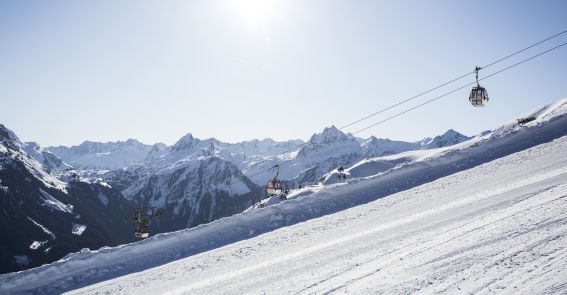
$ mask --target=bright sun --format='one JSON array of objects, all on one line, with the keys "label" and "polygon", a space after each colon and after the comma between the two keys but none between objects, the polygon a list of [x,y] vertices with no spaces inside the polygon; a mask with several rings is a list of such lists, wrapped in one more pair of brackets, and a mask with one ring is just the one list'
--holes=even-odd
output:
[{"label": "bright sun", "polygon": [[277,16],[278,5],[276,0],[237,0],[233,1],[230,1],[230,10],[232,11],[248,25],[252,28],[257,28],[265,26],[275,17]]}]

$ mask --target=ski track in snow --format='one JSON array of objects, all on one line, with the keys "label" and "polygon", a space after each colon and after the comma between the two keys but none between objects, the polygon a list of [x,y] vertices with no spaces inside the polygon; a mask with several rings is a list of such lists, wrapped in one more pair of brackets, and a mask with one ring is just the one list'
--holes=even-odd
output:
[{"label": "ski track in snow", "polygon": [[567,153],[567,136],[558,140],[512,155],[367,204],[284,228],[151,269],[69,292],[73,294],[131,293],[203,294],[224,293],[236,294],[267,293],[307,294],[346,293],[473,293],[477,294],[498,293],[567,293],[567,276],[564,269],[567,264],[567,159],[555,156]]}]

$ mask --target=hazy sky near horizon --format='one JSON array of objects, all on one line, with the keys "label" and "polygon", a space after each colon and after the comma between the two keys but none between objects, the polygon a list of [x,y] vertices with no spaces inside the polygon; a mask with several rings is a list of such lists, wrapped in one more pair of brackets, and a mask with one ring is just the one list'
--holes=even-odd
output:
[{"label": "hazy sky near horizon", "polygon": [[[305,140],[326,126],[340,126],[472,70],[475,65],[484,65],[540,40],[567,29],[567,0],[538,1],[343,1],[333,0],[301,1],[255,0],[233,1],[51,1],[5,0],[0,2],[0,121],[25,141],[36,141],[43,145],[76,145],[85,140],[112,141],[135,138],[145,143],[163,142],[171,145],[186,133],[202,138],[214,137],[229,142],[269,137],[278,140],[301,138]],[[450,128],[471,135],[496,127],[530,110],[567,95],[567,46],[482,82],[492,98],[485,108],[473,108],[468,101],[469,89],[461,90],[438,101],[359,134],[362,138],[372,135],[394,139],[414,140],[439,134]],[[419,103],[474,80],[470,77],[422,98],[345,130],[352,132]],[[567,40],[566,34],[480,73],[481,77]]]}]

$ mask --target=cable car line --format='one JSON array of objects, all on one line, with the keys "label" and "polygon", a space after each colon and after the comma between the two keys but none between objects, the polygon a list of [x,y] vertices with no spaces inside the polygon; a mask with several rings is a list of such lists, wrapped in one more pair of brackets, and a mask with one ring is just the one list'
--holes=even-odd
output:
[{"label": "cable car line", "polygon": [[531,45],[518,51],[507,56],[502,58],[482,67],[482,68],[486,68],[498,63],[502,61],[518,54],[536,46],[550,40],[555,38],[565,33],[567,33],[567,30],[565,30],[545,39]]},{"label": "cable car line", "polygon": [[[467,84],[448,92],[434,98],[426,101],[409,109],[403,111],[385,119],[373,124],[356,131],[352,133],[354,135],[383,123],[399,116],[423,106],[439,99],[470,86],[478,83],[477,81]],[[563,46],[567,44],[567,42],[561,44],[530,57],[500,70],[477,80],[482,81],[517,66],[533,59],[550,52]]]},{"label": "cable car line", "polygon": [[[453,83],[475,73],[475,70],[465,74],[446,82],[418,94],[414,96],[379,110],[376,112],[366,116],[362,118],[349,123],[339,128],[341,130],[363,121],[391,109],[415,99],[431,92],[438,89]],[[484,69],[494,65],[514,56],[527,50],[559,36],[567,32],[567,30],[558,33],[513,53],[501,58],[480,68]]]}]

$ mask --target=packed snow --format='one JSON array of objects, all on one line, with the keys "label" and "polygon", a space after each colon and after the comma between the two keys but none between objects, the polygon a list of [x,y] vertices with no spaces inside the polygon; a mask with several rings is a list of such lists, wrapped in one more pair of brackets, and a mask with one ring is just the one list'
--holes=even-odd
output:
[{"label": "packed snow", "polygon": [[[453,147],[392,157],[366,160],[352,167],[348,181],[303,188],[290,194],[290,199],[190,229],[155,236],[137,243],[71,254],[58,262],[29,270],[0,276],[0,293],[59,293],[67,291],[72,294],[110,293],[229,294],[286,293],[304,294],[334,293],[430,293],[441,292],[453,294],[516,293],[567,293],[567,259],[567,156],[567,126],[567,100],[562,100],[543,109],[530,113],[538,119],[526,124],[511,122],[494,131]],[[382,164],[389,163],[389,167],[373,168]],[[368,164],[373,169],[361,169]]]}]

